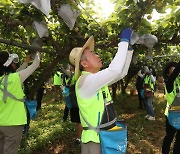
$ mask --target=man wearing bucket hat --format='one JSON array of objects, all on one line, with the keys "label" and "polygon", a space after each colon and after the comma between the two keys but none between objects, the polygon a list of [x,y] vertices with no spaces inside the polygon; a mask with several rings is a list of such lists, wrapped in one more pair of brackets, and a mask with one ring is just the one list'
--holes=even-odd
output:
[{"label": "man wearing bucket hat", "polygon": [[[94,37],[92,36],[89,38],[83,47],[79,47],[72,49],[69,58],[70,62],[75,68],[75,77],[77,81],[76,84],[76,93],[80,115],[81,123],[84,128],[88,126],[84,120],[85,118],[94,128],[100,124],[104,110],[104,100],[102,94],[102,88],[106,87],[116,82],[122,78],[127,75],[128,70],[131,60],[133,52],[132,51],[128,51],[128,47],[131,39],[132,33],[132,29],[126,28],[121,33],[120,38],[121,42],[118,45],[118,50],[114,58],[108,68],[100,71],[102,67],[102,62],[99,57],[94,51]],[[99,136],[96,131],[92,130],[83,129],[81,138],[82,142],[81,151],[82,154],[101,154],[101,148],[100,143]]]},{"label": "man wearing bucket hat", "polygon": [[24,102],[24,93],[22,87],[23,82],[37,69],[40,63],[40,54],[36,53],[35,59],[31,65],[25,69],[15,72],[16,68],[14,67],[16,62],[17,64],[19,60],[19,59],[17,54],[10,54],[6,52],[0,52],[0,153],[3,154],[9,153],[14,154],[16,154],[18,150],[19,145],[25,124],[27,124],[27,119],[26,108]]},{"label": "man wearing bucket hat", "polygon": [[[179,75],[180,71],[180,60],[178,63],[174,62],[170,62],[167,64],[166,65],[163,70],[163,74],[165,85],[165,92],[167,100],[167,105],[165,110],[166,128],[166,134],[163,141],[162,148],[162,154],[169,154],[170,150],[171,144],[173,142],[174,136],[175,138],[174,143],[173,154],[179,154],[180,152],[180,130],[178,130],[171,125],[168,119],[169,111],[169,107],[174,103],[175,97],[177,94],[176,88],[177,89],[180,89],[180,79]],[[178,103],[180,103],[179,101]],[[179,85],[179,88],[178,87]]]}]

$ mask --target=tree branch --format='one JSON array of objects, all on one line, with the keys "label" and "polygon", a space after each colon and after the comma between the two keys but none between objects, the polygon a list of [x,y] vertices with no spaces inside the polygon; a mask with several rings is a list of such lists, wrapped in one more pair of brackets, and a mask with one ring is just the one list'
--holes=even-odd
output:
[{"label": "tree branch", "polygon": [[44,49],[31,46],[27,44],[24,44],[9,40],[5,40],[0,38],[0,43],[6,44],[19,47],[22,48],[34,51],[38,51],[46,53],[48,53],[52,54],[52,52]]}]

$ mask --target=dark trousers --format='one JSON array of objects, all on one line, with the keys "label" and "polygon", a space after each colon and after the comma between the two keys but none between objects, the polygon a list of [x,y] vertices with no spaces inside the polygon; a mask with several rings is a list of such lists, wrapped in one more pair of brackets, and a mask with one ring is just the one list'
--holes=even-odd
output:
[{"label": "dark trousers", "polygon": [[0,154],[17,154],[18,152],[19,145],[21,140],[23,129],[23,125],[18,125],[16,126],[0,126]]},{"label": "dark trousers", "polygon": [[66,121],[69,113],[69,110],[67,106],[65,106],[64,113],[63,120]]},{"label": "dark trousers", "polygon": [[173,154],[180,154],[180,130],[176,130],[174,127],[169,124],[167,117],[166,118],[166,134],[163,141],[162,150],[162,154],[169,154],[170,148],[172,142],[174,137],[175,137],[173,152]]},{"label": "dark trousers", "polygon": [[41,105],[42,101],[41,103],[42,100],[45,88],[39,88],[37,91],[36,99],[37,101],[37,110],[41,109]]},{"label": "dark trousers", "polygon": [[141,109],[145,108],[145,105],[144,100],[141,95],[140,89],[137,89],[138,94],[139,106],[140,110]]},{"label": "dark trousers", "polygon": [[27,108],[26,106],[27,116],[27,124],[24,125],[23,135],[24,134],[26,134],[28,136],[30,125],[30,114],[28,109]]}]

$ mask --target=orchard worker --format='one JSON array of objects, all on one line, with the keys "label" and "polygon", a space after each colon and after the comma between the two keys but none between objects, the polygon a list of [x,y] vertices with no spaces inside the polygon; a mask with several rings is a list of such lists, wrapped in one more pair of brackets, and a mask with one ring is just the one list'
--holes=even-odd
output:
[{"label": "orchard worker", "polygon": [[166,128],[166,134],[163,141],[162,148],[162,154],[169,154],[170,150],[171,144],[173,142],[174,136],[175,138],[174,143],[173,154],[180,154],[180,130],[175,129],[169,122],[167,117],[168,115],[168,109],[171,104],[173,104],[176,94],[177,96],[176,89],[176,85],[180,88],[180,75],[179,77],[180,69],[180,60],[178,63],[174,62],[169,62],[164,68],[163,72],[163,76],[165,84],[165,93],[167,101],[167,105],[165,110]]},{"label": "orchard worker", "polygon": [[54,90],[55,94],[55,101],[58,101],[58,96],[60,93],[60,100],[62,100],[62,93],[61,86],[63,86],[63,82],[62,73],[60,71],[56,71],[58,72],[55,72],[53,79]]},{"label": "orchard worker", "polygon": [[135,84],[138,94],[139,105],[139,109],[144,109],[145,107],[144,98],[141,93],[142,93],[144,80],[144,75],[146,74],[143,74],[142,70],[139,70],[137,75],[138,75],[136,80],[136,84]]},{"label": "orchard worker", "polygon": [[[94,37],[92,36],[89,38],[83,47],[79,47],[72,49],[69,58],[70,62],[75,68],[75,79],[77,80],[76,85],[76,93],[80,114],[81,123],[84,128],[88,126],[83,119],[83,118],[87,120],[94,128],[100,123],[104,109],[104,101],[101,88],[105,88],[107,93],[109,93],[108,86],[111,85],[126,76],[127,74],[132,57],[133,52],[128,50],[128,48],[132,33],[131,29],[127,28],[122,31],[120,38],[121,42],[118,45],[118,51],[115,56],[108,68],[101,70],[102,66],[102,62],[98,55],[94,51]],[[100,143],[99,136],[94,130],[88,130],[83,129],[81,140],[82,140],[81,151],[82,154],[101,154],[101,147]]]},{"label": "orchard worker", "polygon": [[64,93],[65,91],[64,95],[66,92],[65,100],[66,104],[65,106],[63,120],[65,121],[67,119],[69,111],[70,109],[70,118],[71,122],[76,124],[76,138],[72,146],[77,146],[81,144],[81,140],[82,128],[80,121],[79,110],[78,106],[73,103],[76,98],[74,96],[73,98],[72,92],[75,93],[75,81],[76,83],[73,72],[72,75],[72,76],[67,78],[65,87],[63,91]]},{"label": "orchard worker", "polygon": [[24,97],[25,95],[23,91],[22,86],[23,82],[37,69],[40,63],[40,55],[41,54],[37,53],[33,62],[29,67],[18,72],[15,72],[15,65],[19,62],[19,58],[17,54],[10,54],[7,52],[0,52],[0,154],[16,154],[18,150],[19,144],[23,133],[24,125],[27,124],[27,117],[26,108],[24,102]]},{"label": "orchard worker", "polygon": [[149,69],[148,66],[145,66],[144,71],[145,74],[144,79],[144,101],[146,109],[147,115],[144,117],[148,120],[153,121],[155,120],[155,117],[153,105],[153,99],[155,90],[155,86],[156,78],[154,71]]}]

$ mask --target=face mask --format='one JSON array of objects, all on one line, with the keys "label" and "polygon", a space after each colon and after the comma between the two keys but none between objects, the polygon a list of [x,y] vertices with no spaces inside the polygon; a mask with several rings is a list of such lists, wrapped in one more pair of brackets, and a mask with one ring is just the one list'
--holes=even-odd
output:
[{"label": "face mask", "polygon": [[19,62],[19,58],[17,54],[9,54],[9,58],[7,60],[3,65],[3,66],[8,67],[12,62],[17,63]]}]

